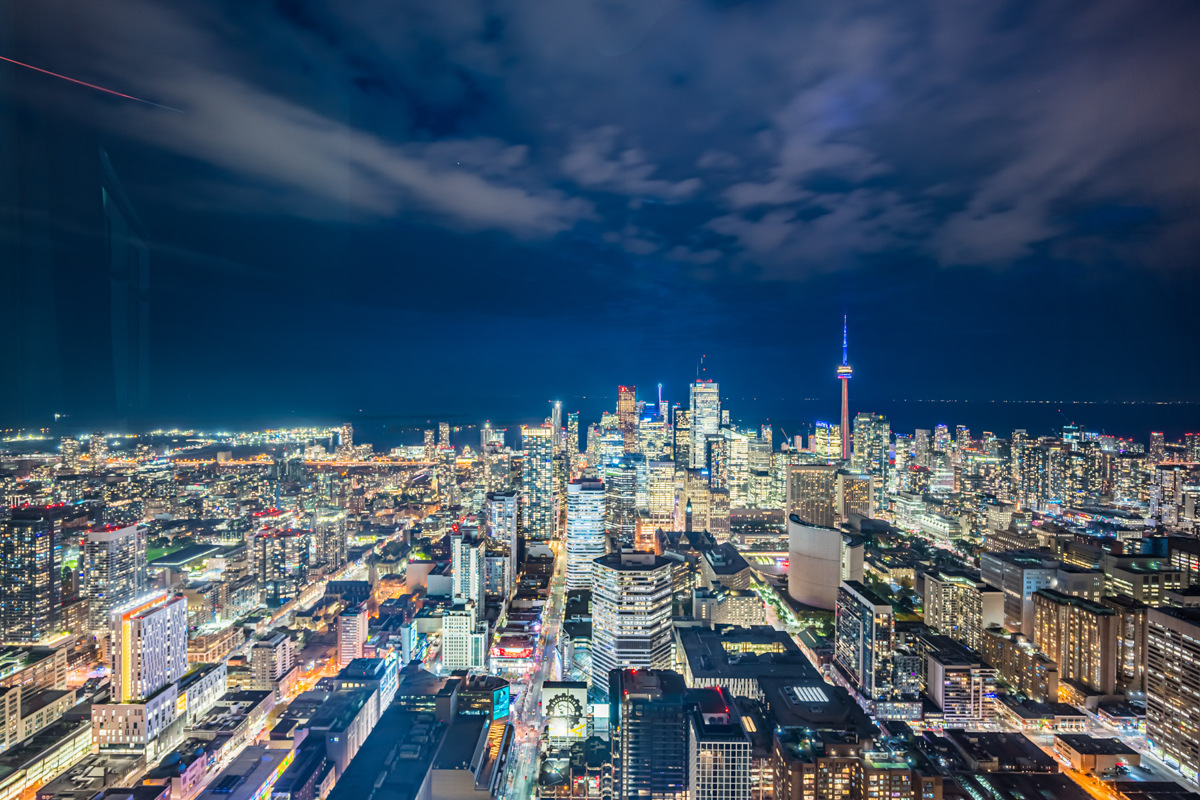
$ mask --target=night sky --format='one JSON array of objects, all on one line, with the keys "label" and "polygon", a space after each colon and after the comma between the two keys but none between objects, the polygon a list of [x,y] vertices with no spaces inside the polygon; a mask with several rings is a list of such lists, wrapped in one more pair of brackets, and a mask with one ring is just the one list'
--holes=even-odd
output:
[{"label": "night sky", "polygon": [[44,292],[58,297],[53,315],[30,312],[3,331],[9,354],[53,328],[57,343],[36,364],[9,358],[0,422],[29,424],[59,411],[96,425],[358,415],[541,415],[546,399],[614,399],[616,383],[663,384],[670,400],[681,400],[703,353],[708,376],[755,413],[788,416],[813,397],[835,409],[842,314],[849,314],[854,412],[902,399],[1200,400],[1200,5],[1180,0],[1004,3],[613,0],[376,1],[13,0],[0,9],[0,54],[179,110],[126,100],[0,62],[0,244],[23,241],[1,261],[6,288],[42,268],[23,257],[40,238],[89,237],[34,187],[99,196],[68,154],[104,148],[151,241],[150,405],[137,421],[119,413],[79,347],[108,310],[87,286],[103,269],[85,256],[62,258]]}]

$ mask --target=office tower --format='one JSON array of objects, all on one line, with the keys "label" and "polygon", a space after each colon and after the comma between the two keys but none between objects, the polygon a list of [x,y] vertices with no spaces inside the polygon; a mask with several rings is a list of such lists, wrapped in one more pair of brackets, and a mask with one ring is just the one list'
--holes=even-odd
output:
[{"label": "office tower", "polygon": [[124,604],[146,591],[146,556],[147,550],[146,529],[136,524],[121,528],[110,526],[88,531],[84,552],[83,593],[89,604],[89,631],[102,632],[108,628],[110,610]]},{"label": "office tower", "polygon": [[935,428],[933,434],[933,451],[944,452],[949,451],[950,437],[948,426],[944,424],[938,424]]},{"label": "office tower", "polygon": [[849,439],[850,427],[848,404],[848,382],[853,372],[848,360],[847,319],[844,315],[843,336],[843,355],[842,362],[836,370],[837,379],[841,381],[842,387],[842,398],[840,424],[842,439],[841,458],[845,460],[850,458],[850,443]]},{"label": "office tower", "polygon": [[573,469],[580,453],[580,439],[579,412],[569,412],[567,418],[567,425],[566,446],[571,462]]},{"label": "office tower", "polygon": [[895,641],[893,608],[858,581],[844,581],[838,590],[835,614],[835,667],[841,670],[866,699],[872,701],[887,701],[894,697],[893,668],[892,663]]},{"label": "office tower", "polygon": [[619,548],[632,545],[636,521],[637,467],[632,456],[623,456],[606,465],[603,472],[605,498],[604,503],[605,529],[615,548]]},{"label": "office tower", "polygon": [[823,458],[832,459],[839,459],[843,445],[840,425],[834,425],[818,420],[814,425],[814,429],[809,441],[809,448],[812,453]]},{"label": "office tower", "polygon": [[637,412],[636,407],[636,386],[618,386],[617,404],[616,408],[618,425],[622,435],[624,452],[631,453],[636,451]]},{"label": "office tower", "polygon": [[441,448],[445,448],[452,447],[450,439],[450,426],[448,422],[438,422],[438,446]]},{"label": "office tower", "polygon": [[770,422],[761,424],[759,439],[763,442],[765,442],[769,451],[773,449],[773,429]]},{"label": "office tower", "polygon": [[343,509],[330,506],[322,506],[313,511],[310,523],[312,532],[311,538],[310,567],[320,567],[331,572],[347,562],[347,512]]},{"label": "office tower", "polygon": [[1003,626],[1004,595],[1001,591],[984,583],[979,573],[939,567],[926,573],[924,598],[925,624],[932,630],[964,643],[971,649],[978,652],[982,646],[984,631],[991,626]]},{"label": "office tower", "polygon": [[671,620],[672,576],[671,561],[654,553],[613,552],[595,560],[593,573],[592,654],[592,683],[602,685],[610,671],[619,668],[663,668],[671,665],[672,631]]},{"label": "office tower", "polygon": [[436,452],[435,431],[427,428],[424,432],[423,446],[424,444],[424,461],[432,463],[436,458]]},{"label": "office tower", "polygon": [[671,432],[665,418],[654,414],[643,416],[637,426],[637,443],[636,452],[647,459],[661,459],[670,457],[671,445],[670,440]]},{"label": "office tower", "polygon": [[914,464],[918,466],[925,467],[929,467],[929,455],[931,447],[931,432],[926,429],[916,429],[914,436],[913,452],[914,458]]},{"label": "office tower", "polygon": [[566,534],[567,565],[566,584],[567,590],[590,589],[592,584],[593,561],[606,554],[608,538],[605,529],[605,484],[595,476],[587,477],[589,470],[585,470],[585,477],[570,482],[567,487],[567,511]]},{"label": "office tower", "polygon": [[1163,432],[1151,432],[1149,438],[1149,446],[1147,450],[1147,454],[1151,464],[1157,464],[1165,460],[1166,453],[1165,438]]},{"label": "office tower", "polygon": [[165,686],[179,680],[188,670],[187,649],[188,639],[187,598],[162,592],[114,608],[110,614],[109,629],[111,640],[112,695],[115,702],[125,703],[149,697]]},{"label": "office tower", "polygon": [[364,654],[364,647],[368,637],[368,611],[365,604],[348,607],[339,614],[337,621],[337,633],[339,666],[344,666],[354,659],[362,658]]},{"label": "office tower", "polygon": [[103,470],[108,457],[108,445],[105,433],[102,431],[94,431],[89,442],[89,458],[91,462],[93,471],[98,472]]},{"label": "office tower", "polygon": [[484,539],[476,535],[475,529],[461,527],[456,523],[452,528],[450,536],[452,577],[451,592],[452,599],[456,602],[473,602],[477,611],[482,615],[484,604],[484,589],[486,566],[486,544]]},{"label": "office tower", "polygon": [[519,495],[514,491],[487,492],[485,509],[487,530],[490,536],[496,541],[507,547],[509,552],[509,574],[515,582],[518,571],[518,517]]},{"label": "office tower", "polygon": [[443,627],[441,653],[442,671],[467,670],[482,670],[487,668],[487,626],[478,622],[479,614],[473,602],[457,604],[443,612]]},{"label": "office tower", "polygon": [[667,669],[616,669],[605,679],[609,694],[612,788],[613,798],[643,798],[647,800],[689,800],[689,721],[691,706],[683,677]]},{"label": "office tower", "polygon": [[13,514],[14,518],[0,524],[0,629],[6,642],[35,641],[57,632],[61,628],[62,552],[61,534],[49,508],[39,514],[29,508]]},{"label": "office tower", "polygon": [[838,470],[835,465],[824,465],[804,464],[790,466],[788,470],[786,509],[788,517],[795,516],[806,524],[833,529],[837,522],[837,507]]},{"label": "office tower", "polygon": [[865,518],[872,518],[875,499],[878,495],[876,490],[877,479],[871,476],[849,473],[840,470],[837,474],[836,512],[839,524],[850,520],[853,514]]},{"label": "office tower", "polygon": [[688,416],[690,437],[690,467],[698,469],[706,468],[707,453],[706,446],[708,436],[720,434],[720,409],[719,384],[710,381],[698,380],[690,385],[690,408]]},{"label": "office tower", "polygon": [[745,434],[726,428],[722,433],[726,444],[725,485],[716,487],[726,489],[729,493],[729,500],[731,508],[745,508],[749,506],[750,475],[749,460],[750,438]]},{"label": "office tower", "polygon": [[562,452],[563,444],[562,404],[560,400],[552,402],[551,427],[554,433],[553,437],[554,441],[553,447],[556,454]]},{"label": "office tower", "polygon": [[278,607],[295,598],[308,583],[308,578],[311,534],[307,531],[289,529],[261,533],[254,540],[258,577],[264,600],[272,608]]},{"label": "office tower", "polygon": [[689,750],[688,769],[690,800],[751,800],[751,745],[735,701],[729,690],[722,686],[689,691],[692,702],[689,717]]},{"label": "office tower", "polygon": [[1036,648],[1057,662],[1060,678],[1103,694],[1114,694],[1116,683],[1117,620],[1113,609],[1085,599],[1068,595],[1053,589],[1045,588],[1033,593],[1034,619],[1032,640]]},{"label": "office tower", "polygon": [[671,529],[674,523],[675,509],[675,462],[668,460],[649,460],[647,464],[647,508],[650,524],[656,529],[660,528],[666,530]]},{"label": "office tower", "polygon": [[888,418],[879,414],[861,413],[856,416],[854,430],[855,445],[852,462],[856,470],[874,477],[874,496],[872,500],[875,509],[882,509],[884,505],[884,495],[890,464],[891,433]]},{"label": "office tower", "polygon": [[533,541],[548,541],[554,537],[553,453],[553,431],[547,427],[522,426],[522,446],[524,454],[522,469],[522,499],[525,507],[523,516],[526,539]]},{"label": "office tower", "polygon": [[673,437],[672,455],[675,462],[680,468],[691,468],[691,423],[690,411],[677,407],[674,410]]},{"label": "office tower", "polygon": [[1200,463],[1200,433],[1188,433],[1184,435],[1184,457],[1186,461],[1193,464]]},{"label": "office tower", "polygon": [[860,546],[836,529],[809,525],[793,516],[787,520],[788,546],[788,592],[792,598],[806,605],[825,610],[835,610],[840,584],[845,580],[861,581],[864,572]]},{"label": "office tower", "polygon": [[1194,780],[1200,771],[1200,691],[1200,608],[1150,608],[1147,618],[1146,689],[1146,738],[1154,754],[1170,764],[1177,764],[1183,773]]}]

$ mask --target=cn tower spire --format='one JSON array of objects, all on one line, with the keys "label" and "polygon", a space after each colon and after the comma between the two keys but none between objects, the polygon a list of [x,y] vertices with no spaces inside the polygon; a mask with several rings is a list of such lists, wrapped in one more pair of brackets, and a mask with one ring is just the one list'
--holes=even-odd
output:
[{"label": "cn tower spire", "polygon": [[852,369],[848,362],[848,355],[847,316],[844,315],[843,324],[843,354],[842,363],[837,369],[836,373],[837,377],[842,383],[841,429],[842,441],[842,457],[844,461],[850,457],[849,437],[848,382],[852,375]]}]

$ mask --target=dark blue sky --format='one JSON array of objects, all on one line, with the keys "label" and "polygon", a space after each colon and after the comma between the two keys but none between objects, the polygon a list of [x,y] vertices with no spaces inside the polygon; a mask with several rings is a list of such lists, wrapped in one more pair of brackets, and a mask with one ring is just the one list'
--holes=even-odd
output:
[{"label": "dark blue sky", "polygon": [[[273,414],[436,414],[441,407],[483,416],[527,402],[535,415],[546,398],[613,395],[616,383],[669,384],[677,400],[701,353],[730,395],[778,398],[778,417],[807,397],[834,398],[841,314],[850,314],[856,398],[1200,400],[1200,103],[1199,7],[1193,2],[849,3],[646,0],[579,2],[408,2],[43,0],[4,11],[0,53],[173,107],[180,113],[117,99],[0,63],[7,144],[53,129],[65,149],[104,146],[152,241],[151,419],[267,417]],[[44,402],[84,420],[113,417],[107,395],[73,379],[82,357],[64,350],[54,363],[23,366],[24,386],[54,383]],[[31,220],[47,215],[47,237],[69,224],[27,190],[5,197],[2,236],[30,235]],[[30,422],[30,389],[5,394],[0,419]],[[59,340],[88,336],[88,314],[58,309]],[[41,150],[49,185],[71,186],[72,162]],[[10,258],[4,275],[37,268]],[[40,335],[25,324],[8,341]]]}]

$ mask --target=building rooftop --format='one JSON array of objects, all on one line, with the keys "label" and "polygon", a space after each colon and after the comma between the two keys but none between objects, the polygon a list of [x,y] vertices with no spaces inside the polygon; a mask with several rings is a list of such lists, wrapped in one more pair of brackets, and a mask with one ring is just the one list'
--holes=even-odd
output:
[{"label": "building rooftop", "polygon": [[192,544],[148,562],[148,567],[170,568],[178,570],[188,567],[194,563],[214,556],[222,551],[222,547],[218,545],[204,544]]},{"label": "building rooftop", "polygon": [[484,716],[473,715],[471,716],[457,716],[448,727],[442,746],[432,765],[434,769],[443,770],[469,769],[471,765],[481,735],[484,729],[491,721]]},{"label": "building rooftop", "polygon": [[1054,737],[1082,755],[1136,755],[1136,751],[1126,745],[1118,739],[1110,737],[1094,737],[1084,734],[1060,733]]},{"label": "building rooftop", "polygon": [[805,679],[775,678],[758,679],[765,698],[765,704],[775,726],[821,730],[850,731],[862,738],[872,738],[878,730],[866,713],[850,696],[844,688],[830,684],[818,677]]}]

